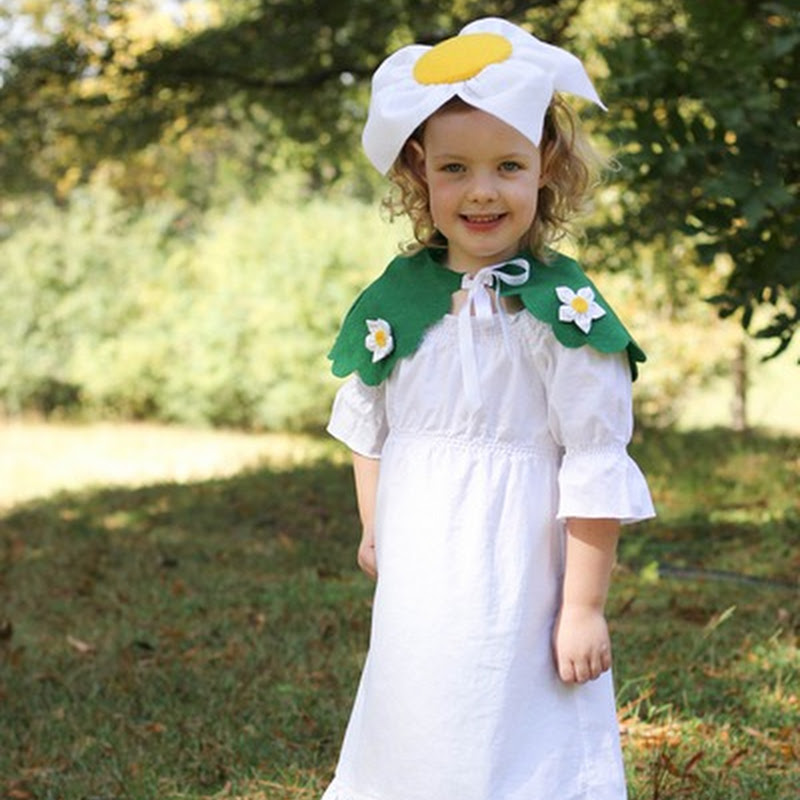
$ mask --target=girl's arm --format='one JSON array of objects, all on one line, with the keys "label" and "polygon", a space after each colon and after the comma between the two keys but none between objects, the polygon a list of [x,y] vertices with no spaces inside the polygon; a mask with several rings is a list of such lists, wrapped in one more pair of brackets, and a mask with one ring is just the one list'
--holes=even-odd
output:
[{"label": "girl's arm", "polygon": [[358,551],[357,561],[360,568],[368,575],[373,578],[377,578],[377,570],[375,554],[374,524],[376,496],[380,463],[379,459],[369,458],[353,452],[353,461],[358,509],[362,525],[362,536]]},{"label": "girl's arm", "polygon": [[562,605],[556,620],[553,638],[554,652],[558,674],[565,683],[582,683],[595,678],[611,667],[611,645],[604,611],[621,523],[613,519],[568,518],[567,523],[566,564],[563,585]]}]

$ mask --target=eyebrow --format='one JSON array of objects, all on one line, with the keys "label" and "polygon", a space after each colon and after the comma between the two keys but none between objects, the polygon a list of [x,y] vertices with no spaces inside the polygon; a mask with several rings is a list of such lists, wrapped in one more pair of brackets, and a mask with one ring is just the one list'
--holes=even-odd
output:
[{"label": "eyebrow", "polygon": [[[533,155],[520,152],[512,152],[495,157],[495,160],[499,161],[520,160],[525,160],[530,159]],[[438,160],[467,160],[467,158],[464,154],[452,153],[432,153],[431,156]]]}]

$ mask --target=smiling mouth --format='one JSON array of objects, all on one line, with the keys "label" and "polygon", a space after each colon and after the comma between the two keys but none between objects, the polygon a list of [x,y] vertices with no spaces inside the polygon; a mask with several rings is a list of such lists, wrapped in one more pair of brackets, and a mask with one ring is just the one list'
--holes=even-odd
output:
[{"label": "smiling mouth", "polygon": [[499,214],[463,214],[462,217],[465,221],[471,224],[488,224],[495,223],[501,219],[506,215],[497,213]]}]

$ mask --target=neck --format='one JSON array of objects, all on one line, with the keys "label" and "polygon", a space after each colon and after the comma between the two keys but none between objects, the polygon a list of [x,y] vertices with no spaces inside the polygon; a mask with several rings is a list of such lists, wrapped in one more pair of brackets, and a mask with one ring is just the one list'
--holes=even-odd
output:
[{"label": "neck", "polygon": [[443,263],[450,271],[460,274],[474,276],[482,270],[491,267],[498,267],[508,263],[519,255],[513,253],[506,258],[500,259],[490,258],[486,259],[482,259],[475,263],[463,264],[465,263],[453,263],[449,259],[445,259]]}]

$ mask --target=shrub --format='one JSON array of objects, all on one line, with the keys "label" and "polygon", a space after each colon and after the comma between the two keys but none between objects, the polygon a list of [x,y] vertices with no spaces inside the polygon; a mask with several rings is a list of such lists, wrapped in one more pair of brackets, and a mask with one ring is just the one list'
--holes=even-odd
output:
[{"label": "shrub", "polygon": [[304,428],[321,424],[335,388],[324,357],[342,316],[358,287],[385,264],[400,234],[387,231],[375,209],[345,197],[334,203],[302,196],[298,190],[283,190],[261,200],[210,211],[190,223],[179,209],[159,205],[135,212],[123,210],[110,191],[97,187],[77,193],[66,211],[44,203],[35,208],[26,225],[0,244],[0,323],[6,333],[0,345],[0,399],[8,412],[43,411],[271,429]]}]

